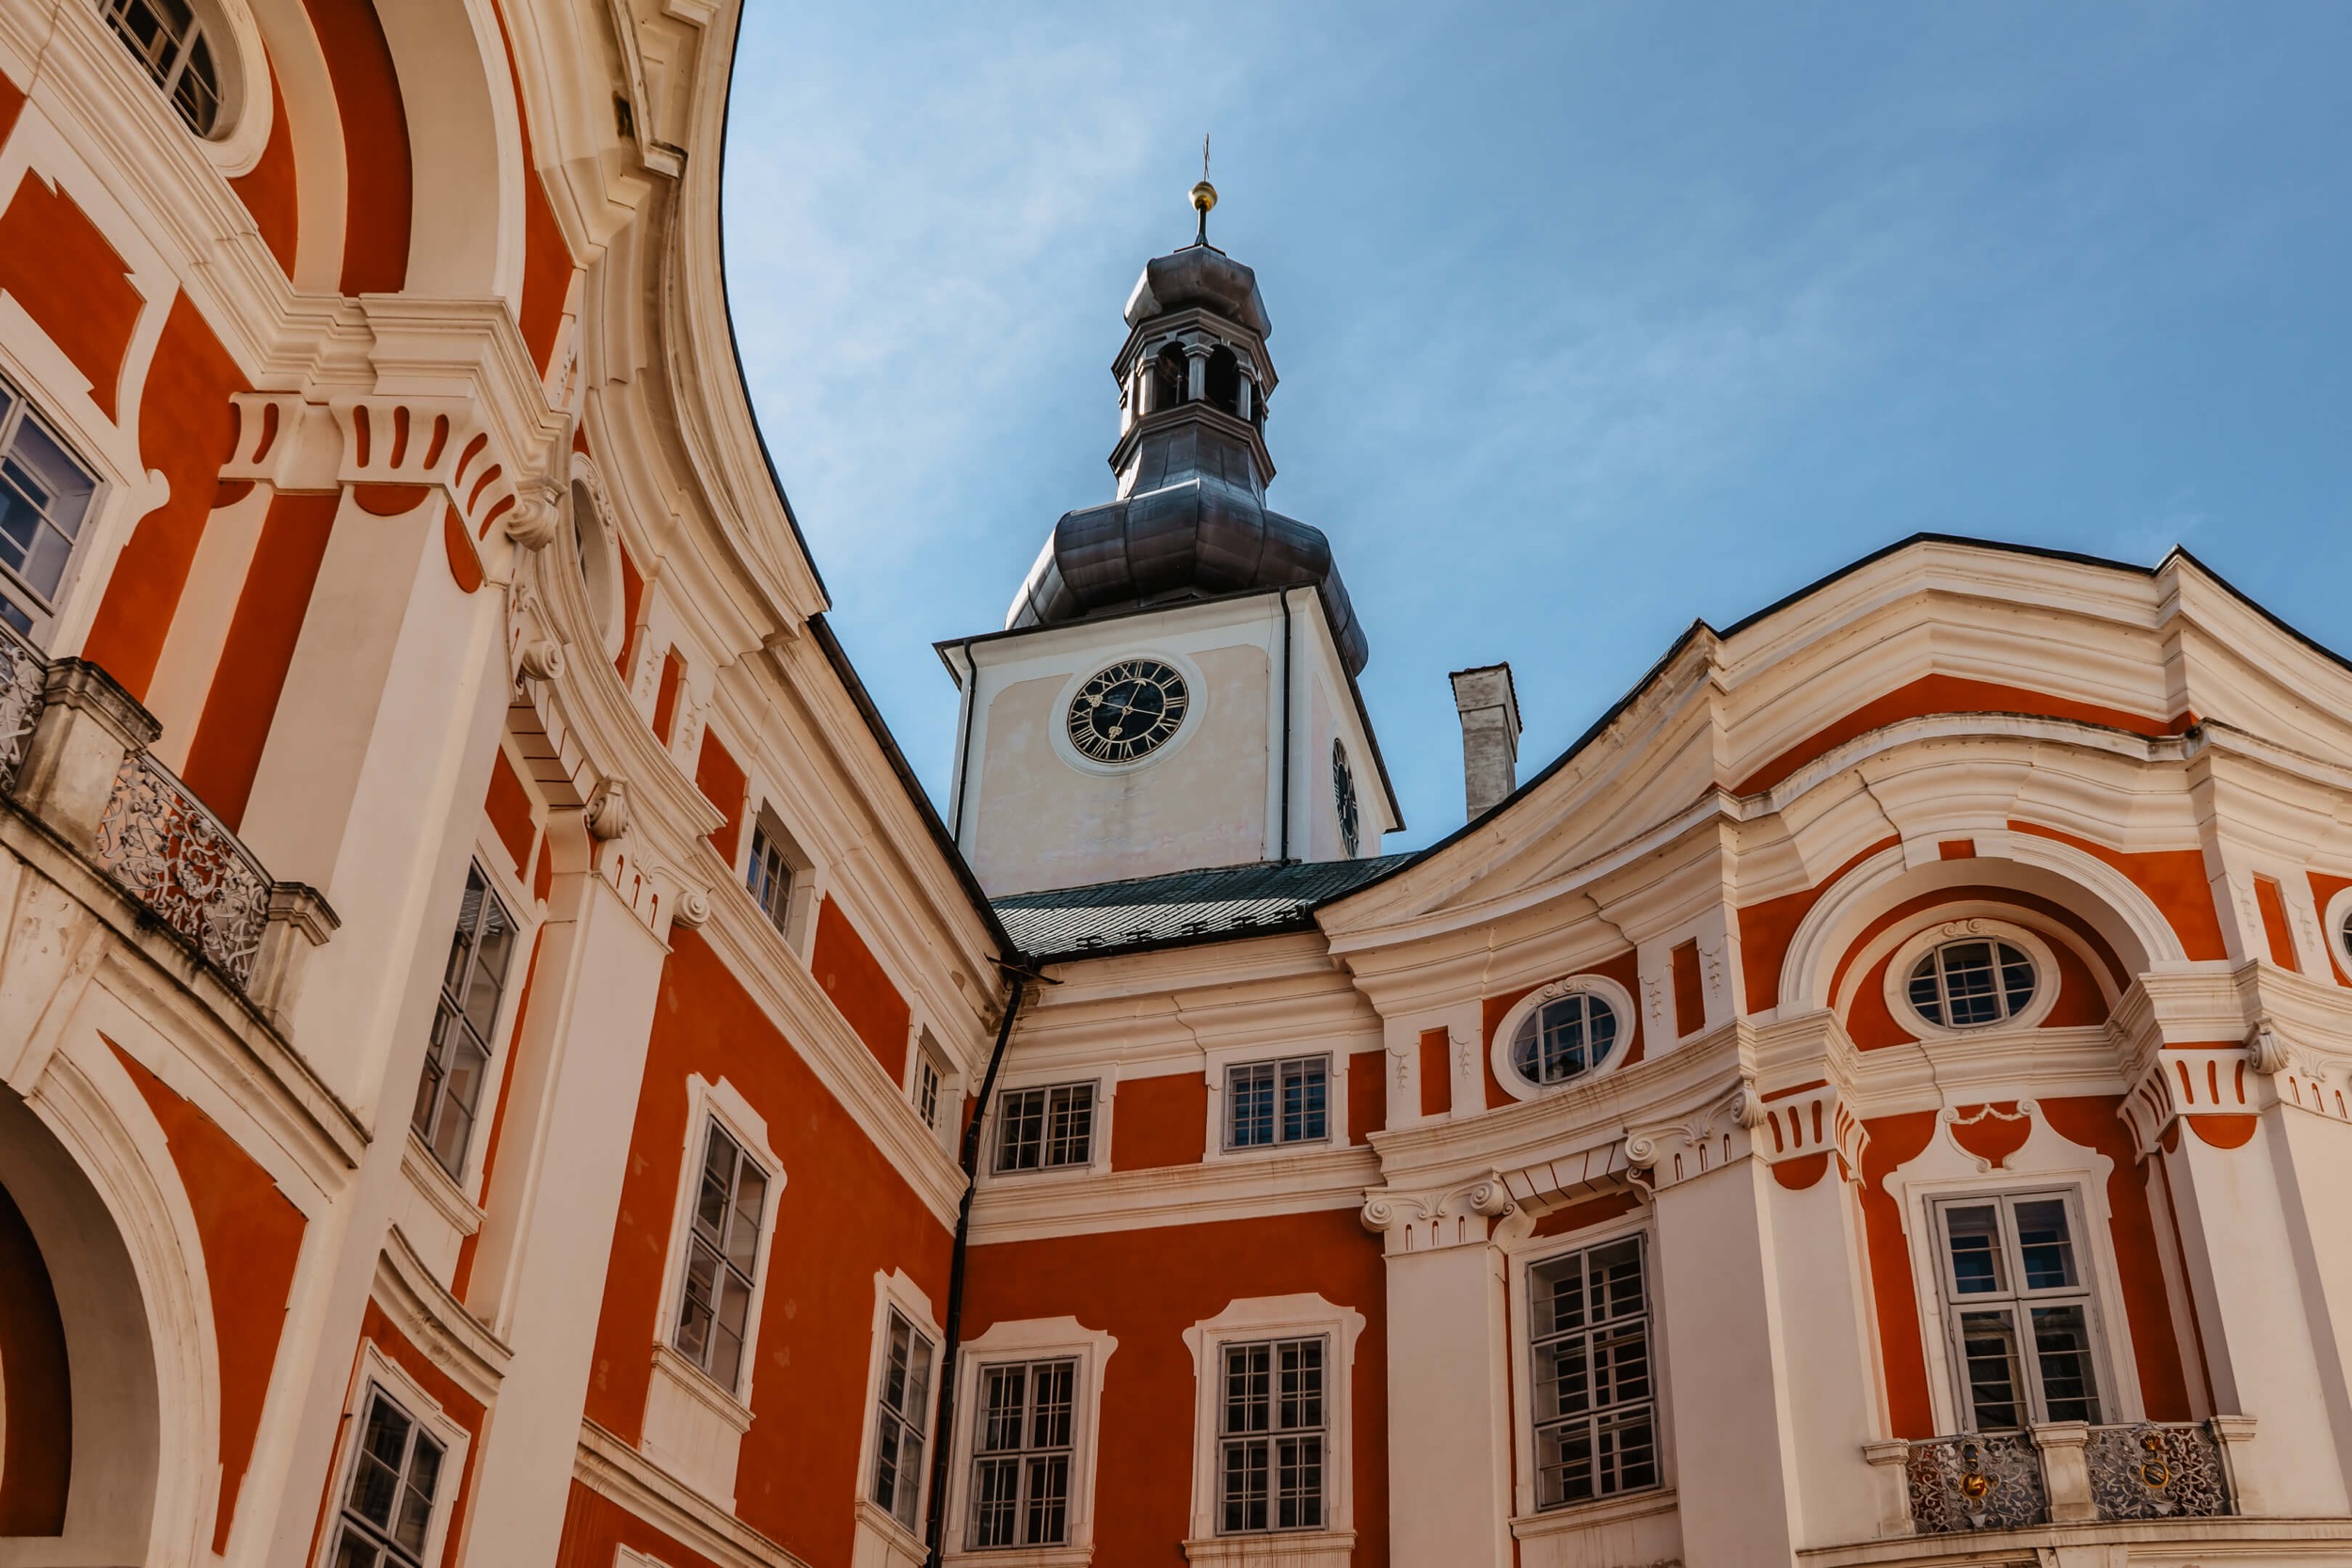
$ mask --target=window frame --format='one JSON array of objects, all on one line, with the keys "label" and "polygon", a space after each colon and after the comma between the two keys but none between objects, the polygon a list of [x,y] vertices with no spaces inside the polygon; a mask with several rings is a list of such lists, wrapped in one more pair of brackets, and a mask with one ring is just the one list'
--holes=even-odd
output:
[{"label": "window frame", "polygon": [[[1534,988],[1516,1001],[1498,1021],[1486,1043],[1488,1065],[1496,1084],[1514,1100],[1527,1101],[1578,1090],[1622,1071],[1640,1034],[1642,1021],[1633,997],[1622,985],[1603,974],[1582,973],[1563,976]],[[1618,1034],[1608,1059],[1555,1085],[1534,1083],[1520,1075],[1513,1059],[1512,1040],[1526,1019],[1550,1004],[1581,992],[1605,1003],[1616,1015]]]},{"label": "window frame", "polygon": [[[1514,1380],[1523,1393],[1516,1416],[1525,1450],[1521,1516],[1543,1519],[1652,1496],[1671,1488],[1666,1415],[1667,1396],[1661,1342],[1661,1323],[1654,1245],[1645,1224],[1576,1234],[1573,1245],[1560,1246],[1555,1240],[1521,1259],[1514,1272],[1518,1291],[1514,1306],[1519,1326],[1515,1346],[1520,1364]],[[1655,1478],[1647,1483],[1546,1504],[1540,1499],[1542,1433],[1547,1427],[1582,1423],[1596,1430],[1607,1411],[1595,1407],[1581,1418],[1542,1418],[1536,1407],[1536,1355],[1544,1346],[1580,1337],[1589,1339],[1629,1318],[1610,1318],[1602,1328],[1588,1326],[1540,1336],[1536,1333],[1535,1285],[1539,1273],[1567,1261],[1629,1243],[1635,1248],[1643,1294],[1641,1317],[1648,1396],[1608,1407],[1628,1412],[1647,1405]]]},{"label": "window frame", "polygon": [[[951,1561],[1084,1561],[1094,1545],[1094,1484],[1100,1440],[1101,1393],[1106,1365],[1120,1343],[1111,1334],[1085,1327],[1073,1317],[1002,1321],[960,1347],[956,1368],[956,1407],[943,1540]],[[1058,1546],[971,1547],[971,1509],[982,1372],[987,1367],[1066,1358],[1078,1364],[1073,1392],[1073,1449],[1065,1544]]]},{"label": "window frame", "polygon": [[[2032,1346],[2029,1315],[2036,1302],[2083,1307],[2092,1397],[2102,1425],[2120,1422],[2120,1381],[2106,1329],[2103,1258],[2092,1243],[2092,1223],[2078,1184],[2062,1181],[1936,1192],[1927,1198],[1926,1240],[1935,1280],[1934,1295],[1956,1432],[2024,1432],[2051,1420],[2039,1359]],[[2024,1420],[2015,1428],[1979,1429],[1968,1382],[1963,1320],[1965,1313],[2006,1309],[2011,1313],[2018,1344],[2019,1403]],[[2078,1283],[2036,1291],[2023,1285],[2022,1254],[2011,1215],[2017,1203],[2052,1198],[2064,1203]],[[2002,1218],[2003,1263],[2010,1275],[2010,1289],[2000,1292],[1964,1295],[1956,1289],[1947,1217],[1952,1209],[1992,1206]]]},{"label": "window frame", "polygon": [[403,1368],[389,1358],[375,1340],[363,1338],[343,1402],[329,1475],[327,1528],[319,1530],[312,1559],[313,1568],[328,1568],[335,1559],[353,1475],[359,1461],[366,1414],[373,1396],[386,1397],[414,1423],[416,1431],[427,1433],[443,1447],[442,1461],[422,1549],[416,1561],[423,1568],[438,1568],[452,1517],[468,1481],[472,1435]]},{"label": "window frame", "polygon": [[105,513],[115,486],[98,464],[92,461],[70,426],[24,389],[27,378],[0,366],[0,456],[12,451],[17,433],[29,419],[44,431],[61,453],[88,479],[91,487],[54,592],[43,595],[23,573],[0,563],[0,577],[6,579],[0,597],[24,614],[31,624],[26,629],[5,628],[46,656],[56,643],[81,573],[96,550],[95,538],[104,530]]},{"label": "window frame", "polygon": [[[469,1196],[487,1147],[485,1124],[494,1118],[511,1051],[507,1049],[519,1010],[522,971],[527,974],[538,926],[515,914],[516,908],[530,909],[532,900],[516,902],[517,889],[496,869],[505,852],[494,836],[486,844],[477,840],[469,858],[468,872],[481,879],[486,903],[496,902],[513,935],[505,970],[500,980],[497,1006],[488,1029],[480,1035],[484,1057],[479,1077],[480,1086],[457,1165],[453,1170],[434,1146],[432,1132],[446,1101],[448,1075],[445,1069],[434,1096],[434,1120],[420,1129],[414,1102],[406,1130],[438,1169]],[[434,985],[432,1020],[419,1065],[419,1094],[435,1061],[436,1038],[450,994],[447,982],[448,958],[442,957]],[[475,945],[469,951],[468,978],[470,982],[480,932],[477,923]],[[460,884],[458,914],[463,917],[465,888]],[[455,1028],[469,1028],[459,1008]]]},{"label": "window frame", "polygon": [[[1311,1293],[1234,1299],[1220,1312],[1187,1328],[1183,1335],[1193,1358],[1195,1379],[1191,1500],[1186,1553],[1196,1559],[1238,1551],[1306,1552],[1346,1545],[1354,1529],[1354,1376],[1364,1317],[1357,1308]],[[1323,1402],[1323,1521],[1319,1526],[1228,1532],[1222,1529],[1223,1380],[1226,1351],[1235,1347],[1311,1338],[1324,1340]]]},{"label": "window frame", "polygon": [[[990,1180],[1029,1180],[1069,1177],[1095,1171],[1105,1162],[1110,1135],[1107,1109],[1111,1098],[1102,1078],[1046,1077],[1030,1082],[1005,1085],[997,1090],[988,1111],[989,1122],[985,1132]],[[1007,1121],[1017,1097],[1040,1093],[1049,1096],[1056,1092],[1084,1088],[1091,1095],[1086,1159],[1044,1164],[1045,1129],[1041,1126],[1040,1163],[1034,1166],[1008,1166],[1004,1162],[1004,1143]]]},{"label": "window frame", "polygon": [[[2041,1027],[2055,1008],[2065,979],[2050,937],[1998,915],[1951,911],[1939,921],[1915,929],[1889,949],[1881,989],[1893,1018],[1920,1039],[1959,1041],[1995,1038]],[[1973,941],[2006,942],[2025,953],[2036,970],[2035,992],[2025,1007],[1993,1023],[1954,1026],[1931,1020],[1914,1006],[1909,995],[1910,973],[1925,955],[1950,942]],[[2106,990],[2110,981],[2100,960],[2076,947],[2075,954],[2110,1006],[2116,998]],[[1858,971],[1875,963],[1876,955],[1867,948],[1857,955],[1852,968]]]},{"label": "window frame", "polygon": [[[688,1111],[682,1131],[678,1177],[663,1264],[662,1291],[653,1335],[657,1365],[676,1367],[676,1375],[697,1377],[700,1386],[743,1413],[749,1411],[755,1380],[758,1344],[781,1197],[788,1180],[786,1167],[770,1147],[766,1122],[726,1077],[711,1082],[696,1074],[688,1079]],[[692,1254],[693,1210],[710,1126],[722,1128],[767,1175],[737,1387],[730,1389],[676,1346],[676,1330],[685,1294],[686,1272]]]},{"label": "window frame", "polygon": [[[787,826],[775,803],[774,792],[755,782],[749,791],[750,806],[735,868],[735,883],[746,895],[759,918],[795,957],[804,961],[808,958],[818,891],[817,863]],[[780,911],[764,901],[751,880],[763,841],[772,849],[789,875]]]},{"label": "window frame", "polygon": [[[901,1547],[919,1550],[930,1498],[931,1475],[936,1455],[936,1432],[944,1332],[930,1298],[902,1268],[874,1275],[875,1301],[869,1326],[868,1374],[865,1393],[865,1423],[860,1441],[854,1492],[862,1531],[873,1530],[897,1539]],[[923,1454],[916,1481],[915,1524],[907,1526],[874,1499],[875,1481],[878,1473],[881,1403],[886,1369],[888,1325],[894,1314],[906,1322],[930,1343]]]},{"label": "window frame", "polygon": [[[1253,1155],[1333,1147],[1345,1140],[1343,1107],[1335,1101],[1346,1089],[1343,1078],[1335,1070],[1332,1052],[1324,1051],[1279,1057],[1256,1057],[1222,1062],[1216,1099],[1218,1128],[1213,1146],[1225,1155]],[[1295,1066],[1320,1068],[1323,1086],[1322,1132],[1310,1135],[1284,1137],[1281,1103],[1285,1070]],[[1238,1142],[1235,1137],[1236,1111],[1235,1082],[1238,1074],[1271,1071],[1276,1101],[1273,1116],[1273,1136],[1266,1142]]]},{"label": "window frame", "polygon": [[1628,1212],[1562,1235],[1522,1237],[1503,1243],[1508,1260],[1513,1456],[1513,1513],[1510,1523],[1515,1538],[1530,1539],[1597,1520],[1613,1520],[1671,1510],[1677,1503],[1678,1478],[1675,1447],[1672,1351],[1663,1312],[1660,1308],[1661,1281],[1652,1273],[1645,1276],[1650,1298],[1649,1336],[1660,1479],[1658,1486],[1542,1510],[1536,1508],[1533,1322],[1530,1309],[1533,1271],[1565,1256],[1634,1237],[1643,1239],[1645,1270],[1654,1270],[1657,1256],[1651,1206],[1643,1202]]}]

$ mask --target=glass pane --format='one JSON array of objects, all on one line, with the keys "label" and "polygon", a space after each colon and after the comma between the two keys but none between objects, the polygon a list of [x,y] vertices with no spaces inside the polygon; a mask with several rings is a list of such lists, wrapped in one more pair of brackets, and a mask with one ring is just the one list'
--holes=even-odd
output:
[{"label": "glass pane", "polygon": [[1061,1544],[1066,1534],[1070,1460],[1066,1454],[1031,1459],[1028,1467],[1028,1499],[1025,1544],[1037,1545]]},{"label": "glass pane", "polygon": [[1581,1255],[1535,1269],[1531,1275],[1534,1335],[1539,1338],[1583,1326],[1585,1321],[1583,1259]]},{"label": "glass pane", "polygon": [[1588,996],[1586,1027],[1589,1062],[1596,1067],[1606,1060],[1613,1048],[1617,1027],[1613,1010],[1597,997]]},{"label": "glass pane", "polygon": [[1222,1509],[1221,1530],[1230,1533],[1265,1528],[1269,1458],[1267,1445],[1260,1440],[1227,1444],[1224,1451],[1221,1482]]},{"label": "glass pane", "polygon": [[1273,1143],[1275,1132],[1275,1085],[1272,1067],[1261,1066],[1232,1069],[1230,1077],[1231,1144],[1237,1148],[1256,1147]]},{"label": "glass pane", "polygon": [[728,1259],[737,1268],[749,1275],[755,1261],[767,1180],[765,1175],[755,1164],[746,1158],[740,1163],[732,1218],[728,1227],[727,1248]]},{"label": "glass pane", "polygon": [[1636,1320],[1592,1337],[1593,1403],[1597,1406],[1608,1406],[1648,1400],[1650,1396],[1645,1323]]},{"label": "glass pane", "polygon": [[440,1445],[420,1434],[416,1443],[406,1485],[403,1489],[400,1514],[392,1534],[397,1544],[412,1555],[422,1554],[442,1454]]},{"label": "glass pane", "polygon": [[876,1446],[876,1469],[872,1497],[878,1506],[895,1512],[898,1495],[898,1432],[897,1422],[886,1410],[878,1417]]},{"label": "glass pane", "polygon": [[1602,1493],[1609,1494],[1657,1485],[1658,1481],[1654,1430],[1649,1411],[1645,1408],[1639,1413],[1606,1418],[1598,1425],[1597,1465]]},{"label": "glass pane", "polygon": [[1274,1511],[1274,1528],[1286,1529],[1316,1528],[1321,1523],[1322,1442],[1318,1435],[1279,1441],[1275,1446],[1275,1471],[1276,1507]]},{"label": "glass pane", "polygon": [[457,1058],[457,1070],[453,1072],[440,1098],[429,1143],[437,1162],[453,1176],[462,1172],[475,1116],[469,1101],[479,1093],[481,1054],[472,1045],[460,1025],[456,1032],[460,1037],[452,1054]]},{"label": "glass pane", "polygon": [[738,1156],[737,1148],[725,1133],[713,1125],[708,1133],[706,1146],[706,1156],[697,1193],[693,1226],[698,1235],[715,1247],[723,1239]]},{"label": "glass pane", "polygon": [[1908,998],[1914,1007],[1930,1022],[1940,1024],[1945,1022],[1936,970],[1936,955],[1932,952],[1920,959],[1914,969],[1907,984]]},{"label": "glass pane", "polygon": [[352,1512],[380,1527],[389,1527],[396,1499],[411,1425],[409,1418],[380,1395],[372,1401],[358,1455],[355,1464],[348,1506]]},{"label": "glass pane", "polygon": [[1073,1397],[1074,1383],[1074,1362],[1063,1361],[1041,1364],[1033,1370],[1032,1415],[1030,1446],[1036,1448],[1068,1448],[1073,1441]]},{"label": "glass pane", "polygon": [[49,497],[43,508],[51,524],[70,539],[77,534],[95,485],[87,471],[39,420],[29,416],[20,423],[9,451],[10,462],[29,471]]},{"label": "glass pane", "polygon": [[1032,1170],[1038,1168],[1042,1147],[1045,1097],[1043,1090],[1028,1090],[1008,1095],[1001,1117],[997,1169],[1001,1171]]},{"label": "glass pane", "polygon": [[1263,1345],[1229,1347],[1226,1353],[1226,1386],[1223,1432],[1229,1434],[1266,1432],[1270,1419],[1270,1349]]},{"label": "glass pane", "polygon": [[2078,1284],[2064,1200],[2057,1197],[2017,1202],[2013,1208],[2026,1290],[2072,1288]]},{"label": "glass pane", "polygon": [[1081,1165],[1089,1163],[1092,1100],[1092,1085],[1059,1087],[1050,1091],[1044,1164],[1049,1166]]},{"label": "glass pane", "polygon": [[2026,955],[2013,946],[2005,943],[1998,946],[2001,968],[2001,975],[2007,1014],[2013,1016],[2028,1006],[2033,996],[2035,979],[2033,966]]},{"label": "glass pane", "polygon": [[2078,1305],[2034,1308],[2031,1315],[2044,1408],[2043,1418],[2054,1421],[2077,1420],[2098,1423],[2101,1419],[2091,1363],[2091,1349],[2084,1306]]},{"label": "glass pane", "polygon": [[1016,1545],[1020,1462],[1017,1458],[982,1458],[975,1464],[974,1499],[973,1544],[982,1547]]},{"label": "glass pane", "polygon": [[1021,1445],[1025,1385],[1025,1366],[988,1368],[983,1371],[985,1414],[981,1433],[982,1451],[1016,1450]]},{"label": "glass pane", "polygon": [[1321,1339],[1289,1342],[1279,1348],[1280,1382],[1278,1424],[1286,1431],[1322,1426],[1322,1343]]},{"label": "glass pane", "polygon": [[1996,1209],[1992,1205],[1947,1208],[1944,1212],[1954,1290],[1959,1294],[2000,1293],[2006,1290],[2005,1270],[2000,1245]]},{"label": "glass pane", "polygon": [[2017,1392],[2021,1382],[2015,1325],[2009,1312],[1966,1312],[1961,1320],[1964,1375],[1977,1431],[2014,1430],[2023,1426]]},{"label": "glass pane", "polygon": [[1548,1509],[1595,1497],[1593,1433],[1586,1423],[1577,1422],[1538,1432],[1536,1455],[1538,1507]]},{"label": "glass pane", "polygon": [[895,1310],[889,1314],[887,1349],[882,1379],[882,1401],[886,1409],[901,1412],[905,1409],[906,1386],[912,1332],[902,1318]]},{"label": "glass pane", "polygon": [[333,1562],[335,1568],[374,1568],[382,1560],[379,1549],[357,1530],[346,1528],[339,1542]]},{"label": "glass pane", "polygon": [[469,1022],[485,1039],[492,1037],[515,938],[511,918],[495,897],[485,897],[475,948],[474,964],[464,1006]]},{"label": "glass pane", "polygon": [[1534,1356],[1534,1395],[1535,1419],[1542,1420],[1581,1414],[1589,1408],[1591,1393],[1587,1341],[1581,1336],[1536,1349]]},{"label": "glass pane", "polygon": [[932,1348],[929,1340],[919,1334],[913,1338],[906,1393],[902,1407],[903,1415],[915,1442],[919,1445],[921,1434],[927,1431],[930,1408],[929,1386]]},{"label": "glass pane", "polygon": [[1639,1242],[1629,1238],[1626,1241],[1592,1250],[1588,1263],[1595,1321],[1618,1318],[1645,1311]]},{"label": "glass pane", "polygon": [[462,1001],[464,978],[472,951],[475,929],[479,922],[482,907],[488,895],[478,868],[470,868],[453,935],[451,955],[444,974],[443,988],[448,994]]},{"label": "glass pane", "polygon": [[1949,943],[1938,951],[1944,973],[1945,994],[1949,1012],[1947,1022],[1955,1028],[1995,1022],[2004,1015],[1995,979],[1992,944],[1979,942]]},{"label": "glass pane", "polygon": [[709,1372],[714,1382],[730,1392],[737,1388],[742,1348],[742,1335],[727,1325],[723,1317],[715,1328],[711,1338]]},{"label": "glass pane", "polygon": [[1326,1136],[1327,1108],[1327,1076],[1324,1063],[1319,1060],[1286,1065],[1283,1073],[1283,1141],[1317,1140]]},{"label": "glass pane", "polygon": [[922,1439],[911,1433],[901,1433],[900,1472],[904,1479],[893,1509],[894,1515],[902,1525],[913,1528],[922,1483],[924,1446]]},{"label": "glass pane", "polygon": [[1523,1078],[1532,1083],[1542,1083],[1538,1046],[1540,1021],[1538,1015],[1531,1014],[1515,1030],[1511,1051],[1511,1058],[1515,1070]]}]

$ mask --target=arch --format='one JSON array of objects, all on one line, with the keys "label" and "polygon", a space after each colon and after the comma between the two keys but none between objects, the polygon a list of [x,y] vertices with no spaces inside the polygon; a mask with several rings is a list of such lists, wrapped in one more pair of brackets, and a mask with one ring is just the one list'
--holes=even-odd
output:
[{"label": "arch", "polygon": [[1184,401],[1187,376],[1186,357],[1181,345],[1171,341],[1160,349],[1152,358],[1151,372],[1151,394],[1147,413],[1155,413],[1177,406]]},{"label": "arch", "polygon": [[[154,1159],[169,1164],[159,1136],[144,1150],[95,1085],[63,1053],[52,1062],[33,1102],[0,1086],[0,1184],[42,1262],[61,1329],[71,1448],[63,1465],[63,1510],[51,1535],[59,1560],[189,1563],[198,1560],[215,1465],[212,1379],[201,1348],[210,1343],[209,1324],[199,1302],[202,1266],[181,1243],[189,1222],[183,1200],[178,1216],[153,1179]],[[13,1338],[0,1354],[24,1354],[24,1340]],[[16,1368],[4,1366],[0,1377],[16,1384]]]},{"label": "arch", "polygon": [[1231,347],[1220,344],[1209,354],[1205,371],[1204,397],[1213,406],[1238,418],[1241,373],[1239,360]]},{"label": "arch", "polygon": [[1790,1013],[1826,1008],[1839,959],[1879,916],[1908,900],[1946,888],[1995,887],[2047,899],[2078,914],[2108,944],[2130,974],[2187,961],[2179,938],[2153,902],[2122,873],[2071,846],[2027,834],[1978,835],[1976,858],[1909,863],[1902,845],[1890,847],[1850,869],[1809,910],[1788,944],[1780,976],[1780,1006]]},{"label": "arch", "polygon": [[283,112],[294,161],[295,194],[295,255],[291,277],[297,289],[334,293],[341,277],[347,190],[343,132],[332,77],[321,42],[301,0],[249,0],[278,107]]}]

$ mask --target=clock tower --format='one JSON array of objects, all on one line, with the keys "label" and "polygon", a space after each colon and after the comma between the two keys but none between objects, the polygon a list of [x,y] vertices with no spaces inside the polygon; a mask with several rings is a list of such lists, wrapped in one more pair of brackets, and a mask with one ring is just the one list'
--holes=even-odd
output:
[{"label": "clock tower", "polygon": [[1253,272],[1206,242],[1206,215],[1216,196],[1205,181],[1193,191],[1201,227],[1195,244],[1148,262],[1124,309],[1127,335],[1112,367],[1120,390],[1120,434],[1108,461],[1117,480],[1113,500],[1063,515],[1013,600],[1003,629],[937,645],[961,693],[950,822],[960,847],[992,897],[1218,867],[1377,856],[1381,835],[1403,827],[1356,680],[1369,655],[1325,534],[1264,505],[1274,468],[1264,436],[1276,375],[1266,344],[1272,326]]}]

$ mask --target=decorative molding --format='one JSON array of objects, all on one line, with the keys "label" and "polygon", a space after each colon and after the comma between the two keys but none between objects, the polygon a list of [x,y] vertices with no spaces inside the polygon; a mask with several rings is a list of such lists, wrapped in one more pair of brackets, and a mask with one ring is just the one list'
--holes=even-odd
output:
[{"label": "decorative molding", "polygon": [[1491,1173],[1470,1183],[1447,1190],[1408,1193],[1385,1189],[1366,1194],[1359,1213],[1364,1227],[1383,1236],[1385,1254],[1391,1257],[1488,1243],[1493,1238],[1495,1223],[1514,1213],[1518,1206],[1502,1174]]},{"label": "decorative molding", "polygon": [[414,1251],[397,1226],[392,1226],[378,1259],[371,1294],[410,1342],[485,1406],[494,1402],[513,1354],[510,1348],[475,1319],[434,1275]]},{"label": "decorative molding", "polygon": [[610,1500],[721,1568],[807,1568],[806,1561],[705,1497],[594,1421],[583,1420],[572,1473],[580,1484]]}]

